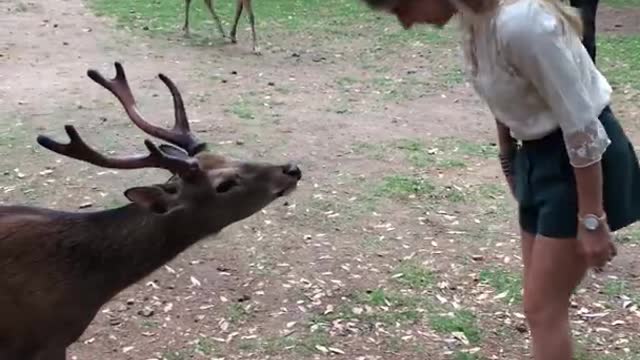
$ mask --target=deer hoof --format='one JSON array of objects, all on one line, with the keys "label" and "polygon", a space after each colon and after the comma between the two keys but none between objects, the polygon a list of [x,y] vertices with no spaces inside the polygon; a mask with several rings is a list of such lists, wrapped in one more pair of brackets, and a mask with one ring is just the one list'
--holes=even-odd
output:
[{"label": "deer hoof", "polygon": [[254,48],[253,51],[254,54],[259,56],[263,54],[262,53],[260,49],[258,48]]}]

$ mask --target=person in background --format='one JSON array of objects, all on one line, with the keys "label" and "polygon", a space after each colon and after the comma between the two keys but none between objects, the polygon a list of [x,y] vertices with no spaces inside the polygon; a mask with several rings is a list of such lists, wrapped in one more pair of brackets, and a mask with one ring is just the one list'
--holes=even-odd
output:
[{"label": "person in background", "polygon": [[586,46],[582,45],[583,23],[577,10],[556,0],[364,0],[371,8],[395,15],[405,29],[421,23],[442,27],[456,15],[460,21],[465,70],[477,93],[485,102],[496,119],[501,166],[506,180],[517,201],[523,263],[524,310],[532,335],[534,360],[573,360],[573,347],[569,318],[570,297],[589,269],[602,267],[617,254],[610,232],[626,227],[640,219],[640,166],[633,147],[610,107],[612,89],[607,80],[595,66],[595,42],[588,40]]},{"label": "person in background", "polygon": [[595,64],[596,58],[596,17],[599,0],[570,0],[570,5],[579,9],[580,9],[583,25],[583,44],[587,50],[591,58]]}]

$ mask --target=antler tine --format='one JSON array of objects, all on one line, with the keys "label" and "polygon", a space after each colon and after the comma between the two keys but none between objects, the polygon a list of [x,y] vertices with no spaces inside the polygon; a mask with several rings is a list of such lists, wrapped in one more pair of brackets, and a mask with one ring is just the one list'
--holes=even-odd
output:
[{"label": "antler tine", "polygon": [[161,73],[158,76],[167,87],[172,95],[174,107],[175,119],[175,123],[173,129],[174,133],[181,135],[182,140],[185,147],[182,147],[187,151],[190,156],[192,156],[202,151],[206,148],[206,143],[199,141],[193,134],[190,129],[189,121],[185,109],[183,100],[180,92],[177,87],[169,77]]},{"label": "antler tine", "polygon": [[186,151],[191,157],[206,148],[206,144],[197,140],[191,132],[181,96],[175,85],[165,76],[160,73],[160,78],[169,88],[172,94],[174,101],[174,106],[176,117],[174,128],[169,130],[155,126],[146,121],[137,108],[136,103],[126,77],[123,66],[119,62],[115,62],[116,75],[113,79],[107,80],[97,71],[92,69],[87,72],[88,76],[97,83],[111,92],[121,103],[130,119],[134,122],[135,125],[146,133],[154,137],[164,140],[177,146]]},{"label": "antler tine", "polygon": [[63,144],[43,135],[38,136],[37,141],[40,145],[48,149],[61,155],[84,161],[100,167],[118,169],[129,169],[158,168],[167,170],[180,176],[187,176],[199,170],[198,164],[196,160],[191,158],[180,158],[174,157],[163,152],[154,144],[149,140],[145,140],[145,145],[149,151],[149,155],[137,155],[119,158],[106,157],[90,147],[83,141],[75,128],[71,125],[66,125],[65,130],[71,141],[67,144]]}]

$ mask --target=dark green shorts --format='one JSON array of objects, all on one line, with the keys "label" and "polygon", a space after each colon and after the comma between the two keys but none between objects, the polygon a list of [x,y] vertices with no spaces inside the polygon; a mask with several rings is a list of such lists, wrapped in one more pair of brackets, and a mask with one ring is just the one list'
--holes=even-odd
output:
[{"label": "dark green shorts", "polygon": [[[573,169],[570,164],[561,131],[557,131],[542,139],[523,142],[514,158],[515,192],[519,207],[519,219],[521,228],[529,233],[558,238],[575,238],[578,226],[577,213],[577,192]],[[611,141],[609,146],[602,159],[604,205],[611,230],[615,231],[627,226],[640,219],[640,166],[633,147],[611,110],[608,106],[600,115],[600,119]]]}]

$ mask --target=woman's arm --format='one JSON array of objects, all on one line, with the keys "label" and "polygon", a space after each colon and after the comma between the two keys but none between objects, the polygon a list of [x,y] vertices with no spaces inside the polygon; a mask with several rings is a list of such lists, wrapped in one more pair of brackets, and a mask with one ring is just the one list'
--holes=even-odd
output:
[{"label": "woman's arm", "polygon": [[579,216],[582,217],[589,214],[595,215],[601,218],[604,214],[602,187],[603,189],[602,171],[601,162],[599,161],[591,165],[584,167],[574,168],[577,189]]},{"label": "woman's arm", "polygon": [[515,139],[511,138],[510,129],[497,119],[496,118],[497,133],[498,137],[499,157],[503,174],[505,177],[512,193],[514,195],[513,171],[512,166],[514,156],[517,149]]}]

